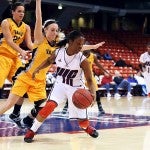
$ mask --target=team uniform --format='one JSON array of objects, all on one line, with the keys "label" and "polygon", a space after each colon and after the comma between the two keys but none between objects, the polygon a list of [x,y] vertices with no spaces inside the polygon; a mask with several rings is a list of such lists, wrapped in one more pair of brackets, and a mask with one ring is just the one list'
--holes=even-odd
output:
[{"label": "team uniform", "polygon": [[[1,70],[0,77],[0,88],[2,88],[6,78],[7,79],[10,81],[12,81],[12,78],[16,71],[22,64],[22,63],[19,57],[18,56],[18,52],[14,50],[11,46],[8,45],[5,38],[2,38],[0,48],[0,72]],[[19,45],[23,42],[26,31],[26,25],[23,21],[20,26],[16,26],[18,25],[12,20],[14,19],[8,18],[7,21],[9,22],[10,28],[10,32],[13,38],[13,41],[18,45]]]},{"label": "team uniform", "polygon": [[139,60],[140,62],[145,64],[145,70],[143,74],[144,78],[146,82],[146,84],[147,92],[150,93],[150,54],[149,56],[148,52],[146,52],[142,54],[141,55]]},{"label": "team uniform", "polygon": [[[105,112],[102,107],[102,105],[100,99],[98,88],[98,86],[95,78],[93,74],[92,77],[92,78],[96,91],[96,100],[99,112],[99,114],[104,114]],[[88,58],[86,57],[88,61],[90,64],[90,68],[92,71],[92,66],[94,62],[94,54],[92,53],[91,52]],[[68,106],[68,102],[67,101],[63,109],[62,113],[65,114],[67,111]],[[85,78],[84,79],[85,85],[87,85]]]},{"label": "team uniform", "polygon": [[[92,66],[94,62],[94,54],[92,53],[89,54],[91,55],[87,58],[90,64],[90,67],[92,71]],[[95,78],[93,74],[93,79],[92,77],[96,90],[97,92],[98,90],[98,86]]]},{"label": "team uniform", "polygon": [[55,101],[58,104],[62,103],[67,100],[68,100],[69,118],[87,118],[87,113],[86,109],[79,109],[76,107],[74,105],[72,101],[72,96],[75,91],[79,88],[85,88],[84,79],[84,74],[82,69],[80,66],[83,60],[87,58],[80,52],[71,56],[67,55],[66,50],[65,48],[61,48],[56,50],[56,57],[55,61],[57,66],[57,76],[55,81],[54,86],[51,92],[48,97],[48,99]]},{"label": "team uniform", "polygon": [[55,47],[52,47],[45,37],[42,43],[36,46],[35,47],[33,50],[32,58],[29,62],[29,63],[25,65],[25,67],[20,71],[19,69],[16,73],[16,79],[11,91],[11,93],[12,93],[21,97],[26,93],[27,93],[30,101],[37,101],[41,99],[46,99],[46,89],[45,91],[46,85],[46,73],[48,72],[49,68],[49,67],[46,68],[39,71],[34,80],[32,79],[32,75],[35,69],[46,59],[50,56],[55,49]]},{"label": "team uniform", "polygon": [[[98,87],[96,80],[94,76],[94,75],[93,73],[92,77],[96,90],[96,100],[99,112],[99,115],[105,114],[105,111],[104,111],[101,103],[99,94]],[[90,69],[93,70],[92,67],[92,66],[94,62],[94,56],[96,56],[92,53],[91,52],[88,58],[87,58],[90,64]]]}]

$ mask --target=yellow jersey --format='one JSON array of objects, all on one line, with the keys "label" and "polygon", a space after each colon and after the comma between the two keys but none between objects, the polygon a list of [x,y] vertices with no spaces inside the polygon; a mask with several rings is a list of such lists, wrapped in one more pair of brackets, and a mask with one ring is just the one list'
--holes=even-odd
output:
[{"label": "yellow jersey", "polygon": [[[19,27],[12,18],[7,18],[8,23],[9,21],[9,26],[10,32],[13,38],[14,43],[17,43],[15,44],[20,45],[23,41],[25,36],[26,30],[26,24],[23,22],[22,21]],[[15,50],[9,45],[7,43],[5,38],[2,38],[2,43],[0,47],[0,54],[2,54],[11,58],[13,58],[18,56],[18,52]]]},{"label": "yellow jersey", "polygon": [[90,64],[90,67],[92,71],[92,66],[94,62],[94,54],[92,53],[89,54],[91,55],[87,58]]},{"label": "yellow jersey", "polygon": [[[86,59],[89,61],[90,65],[90,69],[93,70],[92,67],[92,66],[94,62],[94,54],[92,53],[90,53],[89,57]],[[92,76],[94,84],[96,88],[96,92],[98,90],[98,86],[95,78],[93,74],[93,78]]]},{"label": "yellow jersey", "polygon": [[[57,47],[52,47],[49,43],[46,38],[45,38],[42,43],[36,46],[37,47],[33,49],[32,60],[30,60],[28,64],[27,63],[25,71],[28,75],[32,75],[36,68],[45,60],[49,57],[56,48]],[[43,69],[39,71],[40,72],[36,74],[35,79],[40,80],[45,80],[46,78],[46,74],[48,71],[50,66],[47,66],[49,67]]]}]

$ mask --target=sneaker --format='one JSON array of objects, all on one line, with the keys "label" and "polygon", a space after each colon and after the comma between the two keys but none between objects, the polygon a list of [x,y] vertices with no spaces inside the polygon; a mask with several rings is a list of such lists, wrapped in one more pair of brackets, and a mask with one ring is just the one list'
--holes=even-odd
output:
[{"label": "sneaker", "polygon": [[107,97],[111,97],[111,94],[109,93],[107,93]]},{"label": "sneaker", "polygon": [[18,127],[22,127],[21,124],[20,120],[21,122],[21,120],[19,116],[21,115],[16,115],[12,113],[9,115],[9,118],[18,125]]},{"label": "sneaker", "polygon": [[28,143],[32,143],[33,141],[34,136],[35,134],[32,130],[28,130],[25,135],[24,140],[24,141]]},{"label": "sneaker", "polygon": [[121,95],[117,93],[115,93],[114,97],[117,97],[115,98],[120,97],[121,97]]},{"label": "sneaker", "polygon": [[105,115],[105,111],[103,110],[104,111],[99,111],[98,113],[98,117]]},{"label": "sneaker", "polygon": [[129,93],[128,92],[127,97],[132,97],[132,95],[133,94]]},{"label": "sneaker", "polygon": [[96,129],[90,126],[89,125],[86,129],[82,129],[87,133],[91,136],[91,137],[96,138],[100,135],[99,134],[96,130]]}]

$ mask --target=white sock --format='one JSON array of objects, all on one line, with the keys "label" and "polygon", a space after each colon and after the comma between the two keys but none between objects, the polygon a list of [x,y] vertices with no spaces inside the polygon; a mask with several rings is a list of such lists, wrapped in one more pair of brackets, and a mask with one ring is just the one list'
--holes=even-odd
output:
[{"label": "white sock", "polygon": [[40,126],[41,126],[43,122],[39,122],[35,117],[34,122],[31,128],[30,129],[34,132],[36,132]]}]

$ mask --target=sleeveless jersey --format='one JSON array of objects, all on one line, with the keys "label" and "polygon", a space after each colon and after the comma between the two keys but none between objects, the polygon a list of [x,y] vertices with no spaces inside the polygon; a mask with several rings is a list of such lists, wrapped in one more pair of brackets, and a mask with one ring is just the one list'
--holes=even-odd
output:
[{"label": "sleeveless jersey", "polygon": [[[26,31],[26,25],[23,21],[20,26],[17,26],[17,25],[14,21],[13,19],[9,18],[6,20],[9,22],[9,26],[10,32],[13,38],[14,44],[15,42],[18,46],[19,45],[23,42]],[[2,43],[0,47],[0,54],[3,54],[9,57],[9,56],[13,58],[14,57],[18,56],[18,52],[12,48],[12,47],[8,45],[5,39],[6,38],[2,38]]]},{"label": "sleeveless jersey", "polygon": [[[92,53],[91,52],[88,58],[87,57],[89,64],[90,62],[90,69],[93,70],[92,66],[94,62],[94,54]],[[98,90],[98,86],[95,78],[94,75],[92,77],[96,90]],[[86,84],[87,84],[87,83],[86,82]]]},{"label": "sleeveless jersey", "polygon": [[146,70],[144,70],[148,73],[150,73],[150,54],[149,56],[148,52],[144,52],[146,53],[141,54],[139,61],[142,63],[146,63],[145,64],[146,69],[145,67]]},{"label": "sleeveless jersey", "polygon": [[92,71],[92,66],[94,62],[94,54],[92,53],[89,54],[91,55],[87,58],[90,64],[90,68]]},{"label": "sleeveless jersey", "polygon": [[60,82],[71,86],[76,87],[84,86],[84,80],[83,82],[84,74],[82,68],[80,66],[83,60],[87,58],[84,56],[83,56],[82,52],[80,52],[71,56],[67,55],[66,50],[65,48],[60,48],[62,49],[57,49],[56,53],[56,57],[55,61],[57,66],[57,75],[56,82]]},{"label": "sleeveless jersey", "polygon": [[[56,48],[57,47],[51,47],[46,38],[45,38],[42,43],[37,46],[33,51],[32,58],[26,66],[25,72],[30,75],[32,75],[36,68],[45,60],[49,57]],[[50,66],[47,67],[39,71],[40,72],[36,74],[35,79],[40,80],[45,80],[46,76],[46,74],[48,71]]]}]

